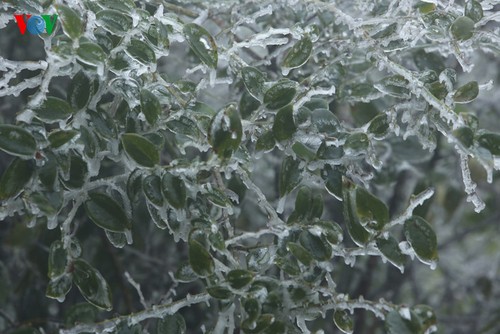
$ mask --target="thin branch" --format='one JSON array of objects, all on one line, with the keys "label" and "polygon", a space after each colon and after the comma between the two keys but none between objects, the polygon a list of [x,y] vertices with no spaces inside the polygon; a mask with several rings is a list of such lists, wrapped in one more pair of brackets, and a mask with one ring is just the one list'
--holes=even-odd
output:
[{"label": "thin branch", "polygon": [[207,293],[202,293],[193,296],[188,294],[185,298],[171,303],[160,305],[154,305],[150,308],[139,312],[120,316],[98,323],[90,324],[80,324],[68,329],[62,329],[58,332],[61,334],[76,334],[84,332],[97,333],[107,333],[111,332],[122,322],[126,321],[129,326],[132,326],[147,319],[156,318],[162,318],[169,314],[175,314],[179,309],[204,302],[208,302],[211,298]]}]

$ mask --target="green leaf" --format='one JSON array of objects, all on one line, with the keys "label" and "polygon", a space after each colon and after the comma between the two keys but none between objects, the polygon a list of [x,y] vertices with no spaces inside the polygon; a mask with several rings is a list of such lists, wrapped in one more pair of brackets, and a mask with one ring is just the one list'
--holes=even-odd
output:
[{"label": "green leaf", "polygon": [[387,260],[402,271],[405,263],[406,262],[406,258],[399,247],[397,240],[393,236],[389,235],[387,239],[381,237],[376,239],[376,243],[377,247]]},{"label": "green leaf", "polygon": [[72,305],[65,310],[65,319],[64,323],[68,328],[73,326],[79,323],[92,323],[96,321],[98,310],[92,305],[85,302]]},{"label": "green leaf", "polygon": [[32,158],[37,148],[37,145],[34,137],[26,130],[18,126],[12,125],[0,124],[0,149],[12,155],[22,157],[28,158]]},{"label": "green leaf", "polygon": [[77,49],[77,53],[78,59],[82,62],[86,64],[93,65],[99,65],[103,63],[106,59],[106,54],[102,48],[97,44],[89,42],[85,42],[80,44],[79,48]]},{"label": "green leaf", "polygon": [[500,134],[498,133],[484,133],[480,135],[479,135],[477,139],[478,144],[482,147],[488,150],[489,150],[492,155],[500,155]]},{"label": "green leaf", "polygon": [[239,148],[242,136],[242,126],[240,116],[234,105],[230,105],[220,111],[213,117],[210,125],[209,140],[215,152],[222,157],[230,157],[233,152]]},{"label": "green leaf", "polygon": [[[89,101],[93,92],[94,88],[93,83],[89,77],[81,70],[74,76],[69,86],[68,90],[67,99],[70,104],[75,110],[79,110],[85,107]],[[68,117],[66,116],[71,112],[70,108],[66,108],[64,116]],[[49,108],[44,108],[47,110]]]},{"label": "green leaf", "polygon": [[259,100],[255,99],[249,92],[245,91],[244,91],[241,96],[239,104],[239,108],[242,118],[247,119],[251,116],[253,115],[254,111],[258,110],[260,104]]},{"label": "green leaf", "polygon": [[51,122],[60,120],[64,120],[68,118],[73,114],[73,110],[69,103],[64,100],[54,97],[50,96],[42,103],[43,104],[34,110],[37,117],[42,120],[47,122]]},{"label": "green leaf", "polygon": [[173,314],[165,316],[164,318],[159,320],[157,324],[157,328],[156,333],[159,334],[185,334],[187,330],[185,321],[183,317],[178,313]]},{"label": "green leaf", "polygon": [[243,288],[252,282],[255,276],[255,274],[249,271],[241,269],[234,269],[236,270],[232,270],[227,274],[226,278],[230,286],[234,289],[241,289]]},{"label": "green leaf", "polygon": [[153,167],[160,162],[159,153],[154,144],[143,136],[133,133],[124,133],[121,140],[124,149],[128,156],[138,164],[142,166],[149,167]]},{"label": "green leaf", "polygon": [[186,186],[183,180],[179,176],[175,176],[169,173],[165,173],[162,178],[162,192],[168,203],[173,207],[177,209],[181,209],[186,206],[187,192]]},{"label": "green leaf", "polygon": [[300,162],[299,160],[294,160],[292,156],[287,156],[283,161],[281,168],[280,174],[279,185],[279,191],[280,197],[282,197],[293,190],[297,186],[299,185],[302,179],[301,169],[299,168]]},{"label": "green leaf", "polygon": [[476,81],[472,81],[458,88],[453,96],[454,101],[457,103],[467,103],[472,101],[478,96],[479,92],[478,82]]},{"label": "green leaf", "polygon": [[89,217],[95,224],[104,229],[114,232],[124,232],[131,229],[131,223],[120,205],[113,199],[107,195],[100,193],[92,193],[88,195],[90,199],[85,202],[85,209]]},{"label": "green leaf", "polygon": [[351,334],[353,333],[354,326],[352,318],[345,310],[335,310],[335,311],[333,316],[334,322],[337,327],[342,333]]},{"label": "green leaf", "polygon": [[61,302],[64,301],[65,297],[70,290],[72,286],[72,278],[70,274],[65,274],[60,276],[52,278],[49,282],[46,289],[46,296],[49,298],[56,299]]},{"label": "green leaf", "polygon": [[294,120],[293,113],[293,109],[291,105],[283,108],[278,111],[275,117],[272,129],[275,138],[279,141],[285,140],[291,138],[296,131],[296,126]]},{"label": "green leaf", "polygon": [[73,278],[74,282],[80,291],[82,295],[88,302],[101,309],[108,311],[112,309],[111,296],[111,292],[108,284],[99,272],[84,260],[80,259],[76,259],[73,263],[74,270],[73,273]]},{"label": "green leaf", "polygon": [[165,50],[169,48],[170,42],[168,38],[168,31],[166,26],[155,19],[155,23],[150,25],[150,27],[144,35],[150,43],[156,47],[160,50]]},{"label": "green leaf", "polygon": [[352,239],[357,245],[362,246],[368,242],[370,238],[370,233],[361,225],[358,215],[357,217],[356,198],[356,186],[352,182],[345,178],[343,181],[343,206],[344,218],[347,226],[348,232]]},{"label": "green leaf", "polygon": [[246,88],[252,97],[253,96],[256,100],[261,100],[264,90],[265,78],[264,74],[257,69],[253,67],[244,67],[241,71],[243,82]]},{"label": "green leaf", "polygon": [[474,0],[469,0],[465,3],[465,7],[464,14],[475,22],[477,23],[479,21],[483,18],[483,10],[481,5],[478,1]]},{"label": "green leaf", "polygon": [[51,244],[49,252],[48,269],[48,278],[54,278],[61,275],[66,271],[68,254],[64,248],[63,241],[57,240]]},{"label": "green leaf", "polygon": [[207,30],[200,26],[194,23],[190,23],[184,25],[183,31],[186,37],[188,43],[191,49],[201,61],[210,67],[215,68],[217,67],[218,57],[217,46],[214,39]]},{"label": "green leaf", "polygon": [[59,15],[60,21],[61,21],[64,33],[69,37],[74,40],[78,39],[82,33],[83,27],[83,23],[81,19],[81,15],[74,10],[67,6],[59,4],[55,6]]},{"label": "green leaf", "polygon": [[189,262],[194,272],[201,277],[205,277],[210,275],[214,272],[215,266],[214,261],[212,257],[208,251],[198,241],[191,239],[189,242]]},{"label": "green leaf", "polygon": [[183,135],[196,140],[202,137],[201,131],[199,129],[195,121],[185,116],[182,116],[178,119],[174,119],[167,122],[166,125],[171,131],[177,134]]},{"label": "green leaf", "polygon": [[[363,225],[368,224],[367,226],[376,230],[380,231],[385,225],[389,220],[389,213],[388,208],[385,203],[362,187],[357,187],[356,192],[356,200],[357,216],[361,221]],[[372,221],[375,221],[374,224],[371,224]]]},{"label": "green leaf", "polygon": [[234,294],[232,291],[227,288],[220,286],[213,286],[211,287],[207,287],[207,291],[209,295],[217,299],[226,300],[231,298]]},{"label": "green leaf", "polygon": [[475,22],[470,18],[466,16],[461,16],[456,19],[452,24],[450,28],[450,31],[453,37],[458,40],[466,40],[470,39],[473,35],[474,26]]},{"label": "green leaf", "polygon": [[52,148],[56,149],[71,141],[78,133],[78,131],[74,130],[70,130],[66,131],[62,130],[55,130],[57,131],[53,131],[48,135],[48,139]]},{"label": "green leaf", "polygon": [[291,49],[286,56],[283,61],[282,67],[291,69],[299,67],[305,64],[308,60],[312,52],[313,44],[309,36],[305,36],[295,44]]},{"label": "green leaf", "polygon": [[424,263],[432,265],[438,260],[437,245],[437,240],[435,232],[428,222],[419,216],[413,216],[407,220],[404,225],[404,233],[407,240],[410,244],[415,252],[418,258]]},{"label": "green leaf", "polygon": [[264,95],[263,101],[267,108],[271,110],[279,109],[287,105],[292,101],[295,96],[296,92],[297,83],[293,81],[286,79],[281,79],[275,84],[266,91]]},{"label": "green leaf", "polygon": [[288,242],[287,246],[292,255],[293,255],[302,263],[307,266],[309,266],[313,259],[312,255],[302,246],[300,244],[292,242]]},{"label": "green leaf", "polygon": [[3,173],[0,179],[0,200],[3,200],[17,196],[21,191],[23,191],[26,185],[30,180],[33,174],[34,170],[34,163],[30,160],[22,160],[18,158],[15,158]]},{"label": "green leaf", "polygon": [[248,315],[248,320],[252,321],[256,320],[259,316],[261,311],[261,306],[259,302],[256,298],[249,298],[244,301],[243,306],[245,311]]},{"label": "green leaf", "polygon": [[[243,321],[242,324],[242,329],[243,327],[245,333],[253,334],[254,333],[260,333],[267,328],[268,328],[275,322],[275,318],[274,315],[270,314],[264,314],[259,317],[257,321],[253,322]],[[274,333],[278,333],[276,332],[271,332]]]},{"label": "green leaf", "polygon": [[155,175],[148,175],[143,179],[142,184],[143,190],[145,195],[147,199],[155,205],[161,207],[163,204],[163,199],[161,185],[162,182],[159,176]]},{"label": "green leaf", "polygon": [[140,98],[141,110],[149,124],[154,125],[158,119],[161,112],[161,106],[160,102],[156,96],[147,89],[142,89],[141,92]]},{"label": "green leaf", "polygon": [[420,333],[421,327],[418,321],[417,316],[411,313],[411,320],[409,320],[402,318],[399,312],[395,310],[391,310],[387,315],[385,321],[385,326],[388,334],[411,334]]},{"label": "green leaf", "polygon": [[212,204],[218,207],[223,208],[227,208],[231,206],[231,202],[223,191],[217,188],[213,187],[206,187],[206,191],[204,194],[207,200]]},{"label": "green leaf", "polygon": [[132,19],[131,17],[120,12],[115,10],[101,10],[96,15],[97,23],[101,26],[106,30],[111,33],[118,36],[122,36],[132,28]]},{"label": "green leaf", "polygon": [[311,254],[313,258],[319,261],[326,261],[330,259],[332,255],[332,249],[329,243],[325,240],[320,237],[313,234],[308,231],[303,231],[300,235],[299,240],[301,245]]},{"label": "green leaf", "polygon": [[137,39],[132,39],[126,49],[126,51],[132,58],[141,63],[147,65],[151,63],[156,63],[156,56],[154,51],[149,45],[142,41]]}]

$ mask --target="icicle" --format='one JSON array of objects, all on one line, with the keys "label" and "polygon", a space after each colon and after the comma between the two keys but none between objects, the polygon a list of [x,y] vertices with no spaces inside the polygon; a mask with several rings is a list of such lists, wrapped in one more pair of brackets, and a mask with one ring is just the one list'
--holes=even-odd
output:
[{"label": "icicle", "polygon": [[468,195],[467,200],[468,202],[472,202],[475,207],[475,212],[481,212],[485,208],[485,204],[480,198],[477,194],[476,191],[477,184],[472,180],[468,163],[468,157],[465,153],[460,153],[460,164],[462,172],[463,182],[465,187],[465,191]]},{"label": "icicle", "polygon": [[281,197],[278,203],[278,206],[276,210],[277,213],[281,214],[283,213],[286,201],[286,195],[282,196],[284,197]]}]

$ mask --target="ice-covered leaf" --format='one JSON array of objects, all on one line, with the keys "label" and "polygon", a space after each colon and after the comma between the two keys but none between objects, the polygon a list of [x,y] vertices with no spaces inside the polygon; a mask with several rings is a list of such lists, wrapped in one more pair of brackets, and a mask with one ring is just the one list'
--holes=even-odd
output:
[{"label": "ice-covered leaf", "polygon": [[364,152],[368,148],[369,144],[369,140],[368,136],[364,133],[353,133],[348,136],[346,140],[344,146],[345,151],[350,150],[352,154],[358,154]]},{"label": "ice-covered leaf", "polygon": [[288,250],[302,263],[307,266],[312,262],[313,258],[311,254],[301,245],[299,243],[289,242],[287,245]]},{"label": "ice-covered leaf", "polygon": [[180,209],[186,207],[187,191],[186,186],[183,180],[179,176],[175,176],[170,173],[165,173],[162,178],[162,184],[161,189],[164,196],[169,204],[176,209]]},{"label": "ice-covered leaf", "polygon": [[64,246],[62,241],[56,240],[51,244],[49,252],[48,269],[48,278],[54,278],[61,275],[66,271],[68,254]]},{"label": "ice-covered leaf", "polygon": [[121,140],[123,147],[128,156],[138,164],[142,166],[149,167],[153,167],[158,164],[160,159],[158,150],[153,143],[144,137],[138,134],[132,133],[124,133]]},{"label": "ice-covered leaf", "polygon": [[299,169],[300,161],[298,160],[294,160],[293,157],[287,156],[283,161],[281,168],[279,182],[279,191],[280,197],[282,197],[293,190],[297,186],[298,186],[302,179],[302,172],[300,168]]},{"label": "ice-covered leaf", "polygon": [[372,119],[367,130],[375,136],[375,138],[380,139],[384,137],[388,132],[389,126],[389,121],[386,114],[385,113],[379,115]]},{"label": "ice-covered leaf", "polygon": [[3,173],[0,178],[0,200],[4,200],[18,195],[22,191],[23,191],[26,185],[30,180],[34,172],[34,165],[33,161],[29,160],[24,160],[17,158],[15,158]]},{"label": "ice-covered leaf", "polygon": [[385,320],[385,327],[388,334],[411,334],[420,333],[421,327],[416,316],[412,317],[411,316],[411,320],[403,318],[398,311],[394,310],[390,311]]},{"label": "ice-covered leaf", "polygon": [[171,315],[170,314],[159,320],[157,326],[156,334],[185,334],[187,330],[185,321],[181,314],[176,313]]},{"label": "ice-covered leaf", "polygon": [[[93,93],[94,88],[94,84],[92,80],[86,75],[84,71],[78,71],[73,78],[68,88],[67,99],[72,108],[79,110],[85,107],[89,101]],[[61,111],[64,113],[60,116],[66,116],[71,110],[65,106]],[[50,113],[50,109],[46,108],[46,115],[48,110]]]},{"label": "ice-covered leaf", "polygon": [[318,131],[330,134],[334,133],[338,130],[339,126],[339,121],[337,118],[330,110],[322,108],[317,108],[312,112],[311,117],[312,124],[315,125]]},{"label": "ice-covered leaf", "polygon": [[253,96],[256,100],[261,100],[264,89],[265,78],[264,74],[257,69],[253,67],[244,67],[241,71],[243,82],[246,88],[252,97]]},{"label": "ice-covered leaf", "polygon": [[239,104],[239,110],[241,115],[243,119],[247,119],[248,118],[258,109],[260,105],[260,101],[252,96],[249,92],[245,91],[244,91],[241,96]]},{"label": "ice-covered leaf", "polygon": [[157,206],[163,206],[163,199],[161,185],[162,182],[160,176],[152,174],[154,175],[149,175],[145,177],[142,181],[142,185],[144,193],[147,199],[152,203]]},{"label": "ice-covered leaf", "polygon": [[329,243],[321,237],[313,234],[308,231],[303,231],[300,235],[299,240],[301,245],[311,254],[313,258],[319,261],[326,261],[330,259],[332,254],[332,249]]},{"label": "ice-covered leaf", "polygon": [[62,25],[64,33],[69,37],[75,41],[82,33],[83,27],[83,23],[81,19],[81,15],[71,8],[65,5],[59,4],[54,6],[55,7],[59,15]]},{"label": "ice-covered leaf", "polygon": [[343,188],[342,185],[342,173],[337,169],[339,168],[334,168],[329,165],[326,165],[321,174],[322,177],[325,182],[325,187],[330,194],[339,200],[342,199]]},{"label": "ice-covered leaf", "polygon": [[0,124],[0,150],[12,155],[27,158],[33,157],[34,154],[37,148],[37,145],[34,137],[26,130],[18,126],[4,124]]},{"label": "ice-covered leaf", "polygon": [[154,50],[146,43],[138,39],[132,39],[126,49],[126,51],[129,55],[131,57],[137,61],[143,64],[147,65],[151,63],[156,63],[156,56]]},{"label": "ice-covered leaf", "polygon": [[121,206],[113,199],[107,195],[102,193],[91,193],[88,200],[85,203],[85,207],[87,214],[92,221],[101,228],[114,232],[124,232],[131,229],[131,223]]},{"label": "ice-covered leaf", "polygon": [[144,35],[150,43],[156,47],[160,50],[165,50],[169,48],[170,42],[168,36],[168,31],[166,26],[159,21],[155,21],[155,23],[150,25],[150,27]]},{"label": "ice-covered leaf", "polygon": [[108,9],[100,11],[96,14],[97,23],[101,26],[106,30],[111,33],[118,36],[122,36],[128,31],[132,28],[132,18],[116,10],[111,10]]},{"label": "ice-covered leaf", "polygon": [[461,127],[453,131],[453,135],[467,148],[468,148],[473,145],[474,138],[474,134],[470,127]]},{"label": "ice-covered leaf", "polygon": [[227,288],[222,286],[214,286],[206,288],[209,295],[217,299],[225,300],[229,299],[234,296],[233,292]]},{"label": "ice-covered leaf", "polygon": [[483,10],[482,6],[478,1],[474,0],[467,0],[465,4],[465,9],[464,14],[475,22],[476,22],[480,21],[483,17]]},{"label": "ice-covered leaf", "polygon": [[71,141],[78,133],[78,131],[74,130],[70,130],[66,131],[62,130],[55,130],[57,131],[53,131],[48,135],[48,139],[51,147],[56,149]]},{"label": "ice-covered leaf", "polygon": [[428,222],[419,216],[413,216],[404,223],[404,233],[407,240],[409,242],[418,258],[423,262],[428,264],[432,264],[436,262],[438,258],[437,247],[437,239],[434,230]]},{"label": "ice-covered leaf", "polygon": [[222,157],[230,157],[234,151],[238,149],[242,136],[242,126],[240,116],[234,105],[231,105],[219,111],[213,118],[210,125],[209,140],[215,152]]},{"label": "ice-covered leaf", "polygon": [[69,179],[61,179],[66,187],[73,189],[81,188],[86,181],[88,176],[88,167],[87,163],[83,158],[75,154],[71,154],[69,162],[70,162],[69,169]]},{"label": "ice-covered leaf", "polygon": [[105,280],[99,272],[84,260],[78,259],[73,262],[73,280],[83,296],[88,302],[101,309],[109,311],[112,307],[111,291],[109,286]]},{"label": "ice-covered leaf", "polygon": [[368,228],[369,227],[380,231],[389,220],[389,213],[387,205],[385,203],[362,187],[357,187],[355,196],[356,200],[357,215],[362,222],[367,224]]},{"label": "ice-covered leaf", "polygon": [[241,269],[236,269],[229,272],[228,271],[226,278],[230,286],[234,289],[241,289],[243,288],[252,282],[255,276],[255,274],[247,270]]},{"label": "ice-covered leaf", "polygon": [[309,36],[305,36],[295,44],[291,49],[286,56],[283,61],[282,67],[291,69],[296,68],[301,66],[307,62],[312,52],[313,44]]},{"label": "ice-covered leaf", "polygon": [[293,99],[297,91],[297,83],[293,81],[286,79],[281,79],[267,90],[264,95],[263,101],[267,108],[271,110],[279,109],[289,104]]},{"label": "ice-covered leaf", "polygon": [[336,222],[330,221],[321,220],[314,223],[314,224],[322,229],[322,233],[326,238],[326,240],[330,243],[335,245],[340,243],[343,239],[343,231],[339,224],[335,223]]},{"label": "ice-covered leaf", "polygon": [[369,241],[370,237],[370,233],[363,227],[357,214],[356,201],[356,186],[350,181],[344,178],[343,185],[343,204],[344,218],[347,226],[348,232],[352,239],[355,243],[361,246],[365,244]]},{"label": "ice-covered leaf", "polygon": [[453,23],[450,28],[450,31],[453,37],[458,40],[465,40],[469,39],[473,36],[474,26],[474,21],[469,17],[465,16],[461,16],[456,19]]},{"label": "ice-covered leaf", "polygon": [[249,298],[244,301],[243,306],[245,310],[245,311],[248,315],[248,320],[252,321],[256,320],[259,316],[261,311],[261,306],[259,302],[256,298]]},{"label": "ice-covered leaf", "polygon": [[185,35],[189,45],[191,49],[201,61],[210,67],[215,68],[217,67],[218,59],[218,55],[217,46],[214,39],[206,29],[194,23],[190,23],[184,25],[183,31]]},{"label": "ice-covered leaf", "polygon": [[77,55],[79,60],[85,64],[94,65],[96,66],[102,64],[106,59],[106,54],[102,48],[98,44],[90,42],[85,42],[80,44],[79,48],[77,50]]},{"label": "ice-covered leaf", "polygon": [[472,101],[477,97],[479,93],[479,89],[478,82],[476,81],[472,81],[458,88],[453,96],[454,101],[457,103],[467,103]]},{"label": "ice-covered leaf", "polygon": [[477,139],[478,144],[482,147],[487,149],[491,154],[496,155],[500,155],[500,133],[487,132],[479,135]]},{"label": "ice-covered leaf", "polygon": [[279,141],[285,140],[291,138],[296,131],[296,126],[294,120],[293,113],[293,109],[291,105],[280,109],[277,113],[275,117],[272,129],[275,138]]},{"label": "ice-covered leaf", "polygon": [[[49,122],[66,119],[73,113],[73,110],[69,103],[64,100],[55,97],[49,96],[39,107],[34,110],[35,113],[38,118],[44,121]],[[71,90],[68,94],[71,94]]]},{"label": "ice-covered leaf", "polygon": [[342,333],[351,334],[353,333],[354,326],[352,318],[347,312],[347,311],[338,309],[334,313],[334,317],[333,315],[334,322],[337,327]]},{"label": "ice-covered leaf", "polygon": [[72,286],[72,276],[68,274],[65,274],[54,278],[49,281],[45,293],[48,298],[56,299],[60,301],[64,300],[66,295],[70,290]]},{"label": "ice-covered leaf", "polygon": [[141,108],[142,112],[145,116],[149,124],[154,125],[158,119],[158,118],[161,113],[161,105],[158,99],[150,90],[146,89],[141,90],[140,100]]},{"label": "ice-covered leaf", "polygon": [[300,142],[295,142],[292,147],[292,149],[297,156],[302,159],[308,161],[314,160],[316,157],[316,153]]},{"label": "ice-covered leaf", "polygon": [[187,283],[194,281],[198,278],[197,274],[193,271],[192,267],[186,262],[180,264],[178,269],[177,270],[174,275],[175,279],[180,282]]},{"label": "ice-covered leaf", "polygon": [[376,243],[377,247],[384,256],[393,264],[397,267],[401,269],[406,261],[406,258],[399,247],[397,240],[391,235],[386,239],[382,237],[376,239]]},{"label": "ice-covered leaf", "polygon": [[210,275],[214,272],[215,266],[214,261],[212,257],[202,244],[196,240],[190,239],[189,242],[189,262],[194,272],[201,277],[205,277]]},{"label": "ice-covered leaf", "polygon": [[266,152],[271,150],[275,147],[276,143],[275,137],[272,131],[267,131],[262,134],[257,140],[256,145],[256,150],[259,151],[266,151]]}]

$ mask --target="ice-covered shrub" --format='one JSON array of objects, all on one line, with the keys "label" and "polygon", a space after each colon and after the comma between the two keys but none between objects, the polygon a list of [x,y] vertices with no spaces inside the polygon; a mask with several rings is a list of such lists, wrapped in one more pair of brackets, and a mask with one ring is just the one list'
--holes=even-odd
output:
[{"label": "ice-covered shrub", "polygon": [[[23,98],[6,113],[0,128],[0,147],[9,163],[0,177],[0,219],[10,223],[41,254],[28,288],[41,315],[58,317],[56,322],[30,323],[33,332],[40,330],[70,334],[88,332],[155,333],[209,332],[216,333],[309,333],[322,330],[352,333],[357,310],[366,310],[379,319],[371,329],[394,334],[436,332],[438,327],[432,309],[424,305],[402,305],[380,298],[365,300],[362,291],[345,290],[358,262],[374,256],[403,272],[413,259],[434,268],[438,265],[438,239],[429,205],[435,193],[431,176],[441,155],[457,161],[447,166],[453,179],[453,164],[461,171],[462,186],[470,207],[479,212],[486,208],[470,169],[484,169],[489,184],[500,167],[500,135],[491,124],[481,124],[477,108],[488,106],[487,91],[494,87],[493,78],[473,77],[476,63],[499,56],[498,7],[495,0],[474,1],[415,0],[333,1],[134,1],[130,0],[69,1],[4,1],[0,25],[20,42],[41,41],[24,52],[45,51],[38,59],[0,59],[0,95]],[[22,35],[15,25],[13,14],[58,14],[53,34]],[[10,250],[0,269],[4,278],[28,259],[25,254]],[[4,311],[2,330],[16,328],[23,316],[13,305]],[[3,279],[4,290],[14,285]],[[415,172],[406,181],[404,171]],[[0,294],[5,302],[15,298]]]}]

